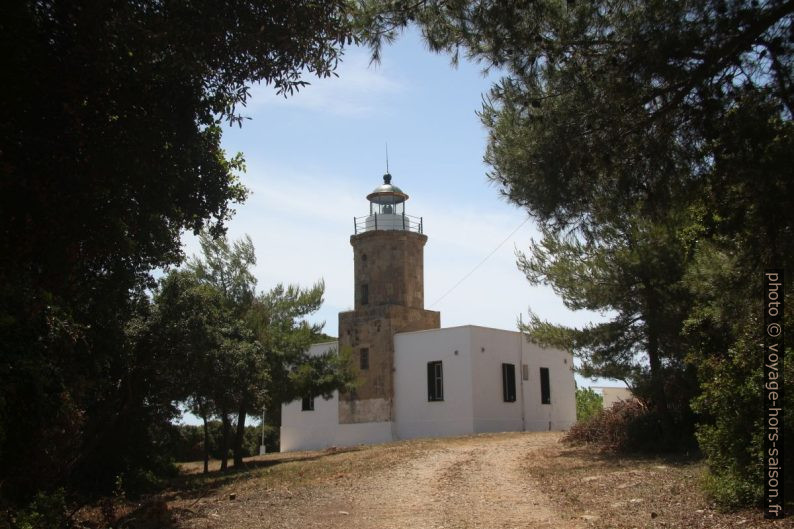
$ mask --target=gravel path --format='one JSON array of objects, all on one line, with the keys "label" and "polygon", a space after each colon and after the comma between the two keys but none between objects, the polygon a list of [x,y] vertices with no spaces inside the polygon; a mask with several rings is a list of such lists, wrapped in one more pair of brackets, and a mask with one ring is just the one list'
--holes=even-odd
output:
[{"label": "gravel path", "polygon": [[362,474],[341,471],[340,479],[289,491],[264,490],[260,487],[231,487],[239,492],[235,501],[224,500],[226,490],[191,507],[190,515],[176,523],[179,528],[236,529],[309,529],[516,529],[577,528],[570,519],[563,521],[537,483],[522,470],[530,458],[543,458],[543,449],[557,443],[560,434],[550,433],[500,434],[433,441],[431,448],[418,450],[385,469],[370,469]]},{"label": "gravel path", "polygon": [[355,529],[457,529],[548,528],[571,527],[570,522],[564,524],[554,511],[548,498],[530,477],[521,473],[522,462],[558,439],[556,434],[529,434],[518,436],[481,436],[455,440],[445,447],[424,452],[394,470],[377,472],[370,476],[316,496],[310,506],[289,521],[282,520],[278,527],[348,528]]}]

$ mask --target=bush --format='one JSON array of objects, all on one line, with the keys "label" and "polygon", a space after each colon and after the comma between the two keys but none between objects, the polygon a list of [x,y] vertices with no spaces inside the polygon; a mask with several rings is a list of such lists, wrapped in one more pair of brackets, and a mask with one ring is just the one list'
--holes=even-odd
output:
[{"label": "bush", "polygon": [[[664,430],[662,421],[657,412],[649,410],[640,400],[633,399],[626,401],[618,401],[609,408],[598,412],[589,418],[574,425],[563,438],[563,442],[571,444],[593,444],[607,450],[619,452],[664,452],[693,450],[692,439],[685,436],[669,435]],[[674,418],[674,430],[677,432],[685,426],[681,424],[681,419]]]},{"label": "bush", "polygon": [[[722,508],[731,509],[753,504],[763,505],[764,446],[763,383],[763,357],[756,344],[764,339],[757,330],[762,327],[759,321],[751,321],[734,346],[729,348],[726,354],[702,359],[699,367],[703,380],[702,393],[694,402],[694,408],[704,416],[697,429],[697,437],[708,464],[708,475],[704,482],[705,489]],[[782,411],[783,437],[791,439],[794,422],[794,399],[791,391],[784,391]],[[784,381],[794,380],[794,356],[790,347],[785,349],[782,361]],[[787,501],[791,502],[794,489],[794,477],[790,471],[785,473],[783,487]],[[794,468],[794,452],[789,448],[781,465],[787,470]]]},{"label": "bush", "polygon": [[67,527],[68,520],[64,489],[59,489],[51,493],[39,492],[31,503],[26,507],[17,513],[15,519],[13,527],[16,529],[57,529]]},{"label": "bush", "polygon": [[589,388],[576,388],[576,412],[577,422],[585,421],[600,412],[603,408],[603,397],[591,389]]}]

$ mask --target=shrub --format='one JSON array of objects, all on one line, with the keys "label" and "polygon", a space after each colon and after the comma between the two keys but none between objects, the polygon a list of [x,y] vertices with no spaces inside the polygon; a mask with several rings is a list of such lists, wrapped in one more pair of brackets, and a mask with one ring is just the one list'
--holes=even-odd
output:
[{"label": "shrub", "polygon": [[576,388],[576,412],[577,422],[585,421],[595,415],[603,409],[603,397],[591,389],[589,388]]},{"label": "shrub", "polygon": [[47,493],[43,492],[38,493],[30,504],[16,514],[16,518],[14,524],[14,529],[57,529],[67,527],[68,519],[66,505],[65,494],[63,489],[59,489],[55,491]]},{"label": "shrub", "polygon": [[[763,383],[763,357],[756,344],[764,339],[758,332],[760,322],[752,322],[735,344],[723,355],[715,355],[701,360],[699,367],[703,380],[702,393],[694,402],[695,409],[701,413],[703,418],[697,429],[697,437],[708,464],[708,474],[704,481],[705,489],[722,508],[731,509],[753,504],[763,505],[764,446]],[[782,411],[783,437],[790,437],[794,420],[794,399],[791,391],[784,391]],[[786,348],[782,360],[785,381],[794,380],[794,355],[791,348]],[[783,487],[787,501],[791,503],[794,487],[794,477],[791,472],[785,472]],[[781,465],[787,470],[794,467],[794,454],[789,448]]]},{"label": "shrub", "polygon": [[[619,452],[663,452],[693,450],[691,439],[668,434],[664,431],[662,420],[656,412],[652,411],[639,400],[632,399],[627,401],[618,401],[609,408],[598,412],[589,418],[574,425],[563,438],[563,442],[571,444],[593,444],[607,450]],[[682,429],[681,420],[674,417],[674,430]]]}]

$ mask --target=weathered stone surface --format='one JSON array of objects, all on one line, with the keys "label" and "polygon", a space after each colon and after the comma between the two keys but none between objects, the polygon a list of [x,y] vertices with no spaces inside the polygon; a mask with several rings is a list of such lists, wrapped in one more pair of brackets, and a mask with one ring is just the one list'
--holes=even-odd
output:
[{"label": "weathered stone surface", "polygon": [[[423,266],[423,249],[427,239],[426,235],[406,231],[384,230],[367,232],[351,236],[350,241],[354,251],[355,303],[354,307],[356,311],[364,306],[387,305],[399,305],[424,309]],[[368,288],[368,303],[364,304],[363,294],[365,284]]]},{"label": "weathered stone surface", "polygon": [[[424,310],[423,275],[423,248],[428,237],[413,232],[391,231],[374,231],[351,236],[354,253],[355,310],[339,313],[339,344],[341,348],[350,348],[360,384],[354,393],[340,394],[339,409],[339,423],[377,422],[393,420],[393,395],[394,333],[440,328],[440,312]],[[369,368],[360,370],[360,354],[365,347],[368,351]],[[364,285],[367,285],[367,300],[363,299]]]},{"label": "weathered stone surface", "polygon": [[379,422],[388,421],[390,416],[390,400],[378,398],[376,399],[355,399],[340,401],[339,410],[339,423],[346,424],[361,422]]}]

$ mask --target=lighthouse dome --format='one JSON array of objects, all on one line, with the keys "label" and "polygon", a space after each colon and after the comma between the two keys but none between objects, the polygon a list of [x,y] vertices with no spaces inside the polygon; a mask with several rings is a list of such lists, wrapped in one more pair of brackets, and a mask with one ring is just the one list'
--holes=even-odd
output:
[{"label": "lighthouse dome", "polygon": [[392,184],[391,183],[392,176],[388,173],[383,176],[384,183],[376,188],[366,197],[369,201],[375,204],[395,204],[403,202],[410,197],[398,187]]}]

